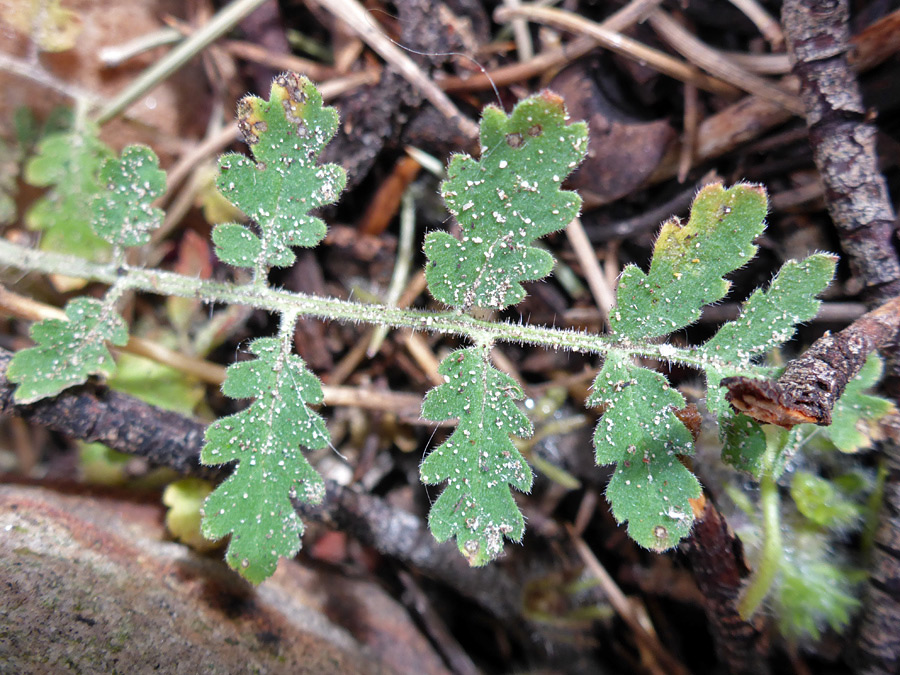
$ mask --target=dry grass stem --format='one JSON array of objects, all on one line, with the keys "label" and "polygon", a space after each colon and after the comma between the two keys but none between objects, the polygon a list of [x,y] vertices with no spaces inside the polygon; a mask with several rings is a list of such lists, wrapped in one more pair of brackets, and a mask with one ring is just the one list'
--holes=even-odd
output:
[{"label": "dry grass stem", "polygon": [[744,13],[746,17],[752,21],[757,27],[762,35],[771,46],[773,50],[779,50],[783,48],[784,44],[784,36],[779,23],[766,9],[755,0],[729,0],[732,4]]},{"label": "dry grass stem", "polygon": [[705,90],[724,95],[734,95],[741,90],[718,78],[705,74],[695,67],[658,50],[649,47],[638,41],[605,28],[600,24],[587,20],[573,13],[557,9],[527,5],[514,10],[503,6],[496,10],[494,16],[498,22],[506,22],[521,16],[532,21],[548,25],[580,35],[589,36],[604,48],[632,59],[669,76],[684,82],[689,82]]},{"label": "dry grass stem", "polygon": [[583,273],[604,323],[608,323],[609,313],[615,305],[615,295],[613,290],[608,284],[603,270],[596,256],[579,217],[575,218],[567,226],[566,233],[570,243],[582,268]]},{"label": "dry grass stem", "polygon": [[363,7],[355,0],[315,0],[318,4],[343,21],[367,43],[374,50],[399,71],[428,100],[448,119],[457,121],[462,131],[473,139],[478,137],[478,126],[471,120],[464,116],[440,88],[396,45],[377,26]]},{"label": "dry grass stem", "polygon": [[698,39],[661,9],[649,17],[648,21],[660,37],[688,60],[704,70],[746,92],[771,101],[798,115],[804,115],[805,109],[799,97],[780,88],[774,84],[748,72],[729,60],[723,53],[710,47]]}]

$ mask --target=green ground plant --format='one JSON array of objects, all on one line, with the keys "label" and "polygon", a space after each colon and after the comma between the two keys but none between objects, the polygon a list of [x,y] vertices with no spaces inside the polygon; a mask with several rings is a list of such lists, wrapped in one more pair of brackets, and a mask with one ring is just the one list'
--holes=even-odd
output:
[{"label": "green ground plant", "polygon": [[[311,212],[337,200],[347,180],[342,168],[317,159],[337,129],[338,117],[307,78],[285,73],[274,81],[268,100],[249,96],[238,107],[239,124],[253,156],[230,154],[220,158],[217,184],[223,195],[246,215],[249,222],[220,224],[211,233],[219,261],[250,272],[249,281],[222,283],[130,264],[125,249],[145,244],[163,216],[152,202],[164,191],[165,178],[151,149],[134,146],[113,157],[89,126],[44,139],[26,174],[50,189],[32,217],[37,226],[53,228],[79,214],[72,228],[104,241],[105,260],[29,249],[0,240],[0,265],[100,281],[110,286],[102,298],[76,298],[65,307],[66,320],[44,320],[31,328],[35,346],[18,352],[7,370],[19,403],[38,401],[95,376],[112,377],[117,367],[108,347],[125,345],[129,330],[116,308],[125,293],[140,292],[258,308],[279,316],[277,335],[254,340],[247,346],[252,358],[229,366],[222,393],[250,403],[244,410],[210,424],[200,461],[209,465],[236,464],[233,474],[205,499],[202,531],[212,540],[229,536],[227,563],[255,584],[272,575],[279,558],[297,553],[303,529],[292,500],[317,503],[324,497],[324,482],[303,452],[330,444],[323,418],[310,407],[323,402],[320,381],[292,350],[295,322],[306,316],[461,336],[469,345],[447,355],[438,369],[445,381],[426,395],[421,416],[431,421],[456,420],[455,430],[420,465],[422,483],[445,486],[428,515],[431,531],[439,541],[452,539],[471,565],[484,565],[501,554],[505,540],[521,541],[525,525],[511,488],[528,493],[534,475],[512,440],[532,435],[532,424],[516,403],[524,396],[520,385],[491,362],[492,345],[504,341],[597,354],[603,358],[589,401],[599,416],[594,441],[597,464],[615,465],[606,495],[616,518],[639,545],[659,552],[672,548],[690,532],[694,518],[690,500],[701,495],[701,485],[682,459],[693,454],[693,436],[676,414],[687,402],[653,364],[677,364],[698,370],[707,379],[707,406],[719,424],[725,461],[774,485],[794,440],[732,411],[719,384],[725,376],[770,377],[778,373],[763,358],[791,338],[797,325],[816,316],[819,295],[833,278],[836,256],[820,253],[785,264],[767,287],[751,294],[739,316],[701,346],[678,347],[667,338],[697,320],[704,305],[721,301],[729,292],[728,276],[756,255],[754,241],[765,229],[767,194],[758,184],[710,185],[699,191],[686,224],[674,219],[662,226],[648,271],[629,264],[621,275],[607,335],[479,319],[481,310],[503,310],[525,298],[524,282],[544,279],[553,269],[554,259],[534,241],[565,227],[580,212],[580,197],[560,187],[587,153],[587,125],[568,122],[562,99],[546,92],[520,102],[510,114],[489,106],[481,119],[480,158],[455,155],[440,191],[460,233],[432,232],[424,240],[428,289],[443,310],[411,310],[287,292],[269,285],[269,270],[294,263],[294,247],[314,247],[325,236],[326,224]],[[849,412],[831,437],[840,448],[858,448],[861,441],[852,434],[860,416]],[[850,410],[874,405],[855,387]],[[75,172],[81,179],[75,187],[64,177]],[[817,488],[808,480],[800,495]]]}]

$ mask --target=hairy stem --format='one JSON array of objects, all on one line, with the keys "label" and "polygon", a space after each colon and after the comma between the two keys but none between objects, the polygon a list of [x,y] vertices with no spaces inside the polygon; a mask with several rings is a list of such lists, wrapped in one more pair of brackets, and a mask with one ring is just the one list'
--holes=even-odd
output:
[{"label": "hairy stem", "polygon": [[333,320],[427,331],[467,337],[478,345],[504,341],[588,353],[603,354],[613,351],[633,356],[643,356],[703,369],[713,366],[722,368],[725,374],[766,373],[766,369],[753,366],[738,370],[697,355],[696,350],[663,344],[620,345],[613,337],[545,327],[484,321],[456,312],[438,312],[404,309],[386,305],[357,303],[333,298],[313,296],[246,284],[241,285],[203,280],[166,271],[117,266],[107,263],[94,263],[80,258],[34,250],[0,239],[0,265],[22,270],[53,274],[57,273],[109,284],[122,284],[122,288],[161,295],[195,298],[208,302],[243,305],[281,314],[292,311],[296,317],[310,316]]}]

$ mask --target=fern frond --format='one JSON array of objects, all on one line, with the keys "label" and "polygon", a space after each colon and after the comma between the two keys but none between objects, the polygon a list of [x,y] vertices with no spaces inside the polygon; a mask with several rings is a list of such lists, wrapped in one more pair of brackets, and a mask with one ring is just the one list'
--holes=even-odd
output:
[{"label": "fern frond", "polygon": [[566,113],[561,98],[546,92],[517,104],[510,117],[492,105],[485,109],[481,125],[481,158],[476,160],[466,155],[454,156],[448,168],[448,178],[440,188],[448,209],[459,222],[461,233],[459,240],[445,232],[433,232],[426,237],[424,248],[427,257],[426,276],[429,290],[435,298],[452,307],[466,310],[472,307],[500,309],[518,303],[526,296],[521,282],[541,279],[552,271],[553,257],[531,244],[538,238],[562,229],[577,215],[582,200],[576,193],[559,189],[562,182],[582,160],[587,150],[587,126],[583,123],[566,124]]},{"label": "fern frond", "polygon": [[233,474],[210,494],[204,505],[203,534],[212,540],[232,534],[225,560],[252,583],[259,583],[273,573],[280,556],[291,557],[297,553],[304,528],[291,502],[294,498],[313,504],[321,502],[325,493],[324,481],[302,454],[301,448],[318,449],[328,446],[329,435],[322,418],[308,407],[323,402],[320,382],[306,367],[302,359],[290,353],[290,339],[260,338],[251,343],[250,350],[257,358],[229,366],[222,390],[227,396],[237,399],[253,398],[251,405],[243,411],[219,420],[208,428],[200,460],[209,466],[239,461]]},{"label": "fern frond", "polygon": [[502,553],[504,538],[520,541],[524,532],[524,520],[510,492],[510,486],[524,492],[530,491],[533,478],[531,470],[510,439],[510,434],[524,439],[534,433],[530,422],[514,403],[523,397],[523,391],[512,378],[493,367],[488,360],[488,348],[478,346],[454,352],[445,358],[438,369],[447,381],[429,392],[423,404],[422,417],[434,421],[458,418],[458,426],[445,442],[426,457],[419,470],[422,483],[434,485],[447,481],[447,485],[430,510],[429,526],[436,539],[441,542],[455,536],[460,551],[472,566],[484,565]]},{"label": "fern frond", "polygon": [[251,95],[242,99],[238,107],[238,123],[255,159],[232,153],[220,158],[217,185],[226,198],[258,225],[258,231],[237,223],[218,225],[213,232],[216,254],[223,261],[235,266],[255,269],[259,276],[272,266],[283,267],[291,265],[296,258],[290,247],[313,247],[325,236],[326,226],[322,220],[308,214],[312,209],[335,202],[346,183],[345,170],[334,164],[318,164],[318,155],[337,131],[338,115],[334,108],[323,106],[321,95],[308,79],[293,73],[285,73],[273,82],[269,101]]}]

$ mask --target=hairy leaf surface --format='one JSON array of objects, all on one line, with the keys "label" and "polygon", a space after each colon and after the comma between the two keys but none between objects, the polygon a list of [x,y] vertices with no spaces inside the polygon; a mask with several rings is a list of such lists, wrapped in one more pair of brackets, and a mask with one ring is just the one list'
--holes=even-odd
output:
[{"label": "hairy leaf surface", "polygon": [[149,147],[135,145],[124,148],[121,158],[110,158],[104,164],[100,173],[100,182],[106,189],[94,198],[94,217],[93,228],[96,233],[111,244],[121,247],[138,246],[148,243],[150,239],[149,232],[162,224],[164,214],[160,209],[152,207],[151,203],[166,191],[166,175],[158,167],[158,158]]},{"label": "hairy leaf surface", "polygon": [[239,464],[233,474],[208,497],[204,507],[203,533],[207,538],[216,539],[232,534],[226,557],[231,566],[253,583],[259,583],[273,573],[280,556],[292,557],[299,549],[303,526],[291,502],[292,498],[315,504],[322,501],[325,491],[324,482],[302,454],[301,448],[318,449],[327,446],[329,437],[323,419],[307,406],[321,403],[323,396],[319,380],[307,369],[303,360],[291,353],[288,345],[276,338],[260,338],[251,343],[250,350],[258,358],[233,364],[227,369],[223,392],[232,399],[254,398],[253,402],[243,411],[219,420],[208,428],[200,460],[206,465],[218,465],[237,460]]},{"label": "hairy leaf surface", "polygon": [[476,160],[466,155],[455,155],[448,168],[449,177],[440,188],[448,209],[460,224],[461,236],[459,240],[445,232],[433,232],[425,239],[426,274],[429,290],[435,298],[453,307],[467,309],[473,306],[500,309],[518,303],[526,294],[520,282],[542,279],[552,271],[553,259],[550,254],[532,245],[536,239],[564,228],[578,213],[582,199],[575,193],[559,190],[563,180],[582,161],[587,149],[587,129],[584,123],[566,124],[566,113],[561,99],[548,92],[517,104],[509,118],[501,109],[491,106],[485,109],[481,125],[481,160]]},{"label": "hairy leaf surface", "polygon": [[69,254],[96,261],[106,259],[109,249],[109,245],[92,230],[93,200],[103,189],[98,175],[104,162],[111,154],[110,149],[99,140],[96,127],[88,124],[81,130],[54,133],[47,136],[38,144],[36,155],[25,164],[24,180],[32,186],[51,188],[44,196],[35,202],[26,215],[26,223],[30,228],[43,231],[40,246],[42,250]]},{"label": "hairy leaf surface", "polygon": [[128,342],[127,326],[116,311],[93,298],[78,298],[69,302],[65,309],[66,319],[45,319],[33,325],[30,333],[37,345],[17,352],[8,366],[7,378],[18,385],[15,395],[16,402],[22,404],[29,403],[55,395],[67,388],[84,382],[92,375],[111,376],[115,371],[115,361],[106,346],[106,340],[120,347]]},{"label": "hairy leaf surface", "polygon": [[430,510],[429,526],[436,539],[441,542],[455,536],[460,551],[473,566],[485,565],[502,552],[504,537],[519,542],[524,534],[524,520],[511,495],[510,485],[523,492],[530,491],[533,478],[531,470],[510,439],[511,434],[524,439],[533,433],[532,424],[514,403],[523,397],[522,389],[512,378],[496,369],[489,363],[486,351],[478,346],[454,352],[444,359],[439,369],[447,382],[430,391],[423,404],[422,417],[434,421],[458,418],[458,426],[445,442],[426,457],[419,470],[422,483],[434,485],[447,481],[447,485]]},{"label": "hairy leaf surface", "polygon": [[731,414],[730,405],[724,400],[725,389],[718,386],[721,379],[740,369],[746,369],[752,361],[787,342],[793,336],[797,325],[815,318],[821,304],[817,297],[829,285],[834,273],[837,258],[830,254],[815,254],[801,261],[789,261],[784,264],[767,289],[757,289],[744,304],[738,318],[722,326],[717,333],[698,350],[698,354],[709,361],[710,366],[705,369],[708,380],[707,406],[710,410],[722,418]]},{"label": "hairy leaf surface", "polygon": [[616,463],[606,494],[617,522],[628,521],[628,534],[642,546],[659,551],[674,547],[689,531],[694,521],[689,499],[699,497],[701,489],[697,479],[679,462],[678,455],[693,454],[691,433],[673,412],[685,405],[683,396],[670,386],[663,375],[632,363],[629,358],[618,353],[610,353],[596,379],[588,403],[605,409],[594,436],[597,464]]},{"label": "hairy leaf surface", "polygon": [[338,115],[334,108],[323,107],[321,95],[307,78],[287,72],[274,80],[268,102],[252,95],[242,99],[238,107],[238,123],[255,159],[237,154],[227,154],[220,159],[217,184],[223,195],[257,224],[258,230],[236,223],[221,224],[213,230],[216,253],[221,260],[235,266],[261,269],[290,266],[296,259],[291,247],[316,245],[326,234],[326,226],[322,220],[308,214],[312,209],[335,202],[347,182],[343,168],[333,164],[318,164],[318,155],[337,131]]},{"label": "hairy leaf surface", "polygon": [[757,185],[739,184],[725,190],[720,183],[703,187],[693,202],[689,222],[682,227],[676,218],[664,224],[655,245],[650,270],[646,274],[634,265],[627,266],[621,276],[617,291],[617,304],[610,317],[612,331],[629,339],[642,341],[666,335],[697,321],[704,305],[719,301],[727,294],[730,284],[722,277],[742,266],[755,255],[756,247],[752,242],[763,231],[767,205],[765,190]]}]

